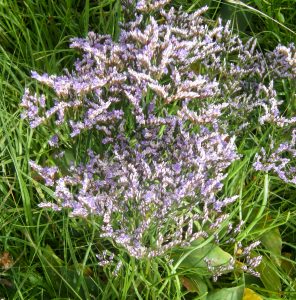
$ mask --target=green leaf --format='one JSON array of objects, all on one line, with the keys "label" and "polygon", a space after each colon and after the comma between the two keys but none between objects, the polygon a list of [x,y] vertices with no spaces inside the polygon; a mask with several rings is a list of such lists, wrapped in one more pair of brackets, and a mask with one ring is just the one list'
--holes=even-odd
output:
[{"label": "green leaf", "polygon": [[190,275],[192,276],[185,277],[181,276],[180,279],[183,285],[189,292],[196,293],[200,296],[199,300],[206,300],[206,296],[208,292],[207,284],[206,284],[204,279],[199,276],[195,275]]},{"label": "green leaf", "polygon": [[209,293],[206,299],[207,300],[241,300],[243,299],[244,291],[244,285],[241,285],[241,286],[230,288],[225,288]]},{"label": "green leaf", "polygon": [[281,290],[281,283],[280,278],[276,271],[275,272],[276,269],[272,262],[265,257],[263,257],[261,263],[256,269],[260,274],[260,279],[264,285],[267,290],[270,291],[280,292]]},{"label": "green leaf", "polygon": [[280,232],[278,228],[276,227],[264,233],[260,238],[260,240],[263,246],[269,251],[270,251],[272,260],[279,266],[281,266],[281,261],[279,257],[281,256],[282,246],[282,241]]},{"label": "green leaf", "polygon": [[282,270],[284,270],[287,275],[291,277],[295,276],[295,267],[292,256],[292,253],[287,252],[283,252],[282,254],[281,265]]},{"label": "green leaf", "polygon": [[174,255],[174,260],[182,260],[179,266],[186,269],[196,269],[199,276],[206,275],[211,275],[212,273],[208,270],[208,266],[205,260],[209,260],[211,262],[211,266],[214,267],[227,266],[232,258],[232,256],[213,243],[210,242],[203,246],[199,247],[205,240],[201,238],[192,243],[192,247],[183,249],[182,253],[178,252]]}]

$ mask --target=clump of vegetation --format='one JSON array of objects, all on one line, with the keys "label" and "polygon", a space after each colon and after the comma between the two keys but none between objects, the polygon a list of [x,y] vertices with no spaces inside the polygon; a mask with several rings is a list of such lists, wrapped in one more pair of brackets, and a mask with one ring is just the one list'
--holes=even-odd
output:
[{"label": "clump of vegetation", "polygon": [[[296,62],[295,46],[291,44],[264,52],[259,49],[254,38],[244,41],[230,29],[231,23],[220,20],[214,26],[204,17],[207,7],[188,13],[170,6],[169,1],[131,1],[115,6],[122,22],[110,35],[100,35],[90,31],[86,38],[72,38],[71,47],[79,50],[82,56],[60,75],[32,72],[32,77],[42,84],[34,88],[29,83],[22,97],[22,118],[28,119],[36,137],[27,144],[27,149],[43,140],[43,150],[22,158],[25,165],[22,170],[15,150],[10,140],[7,147],[16,171],[25,218],[20,221],[30,226],[25,232],[26,238],[41,262],[42,269],[34,289],[53,295],[79,298],[110,297],[107,299],[147,298],[190,299],[190,293],[196,293],[203,299],[220,299],[231,296],[240,299],[254,293],[250,288],[266,295],[292,291],[293,265],[282,251],[282,238],[278,227],[289,219],[289,212],[283,215],[273,215],[280,205],[272,203],[271,199],[289,194],[295,183],[295,119],[289,96],[283,97],[285,90],[295,90]],[[42,200],[37,206],[53,210],[46,212],[35,206],[33,211],[29,194],[36,190]],[[48,285],[65,291],[55,293],[42,286]],[[30,161],[31,177],[23,174]],[[14,293],[8,287],[11,281],[6,281],[6,293]],[[30,188],[25,187],[25,177],[31,184]],[[104,14],[109,10],[102,6],[99,10]],[[52,243],[54,234],[61,240]],[[24,257],[30,256],[30,251],[25,249]],[[57,276],[63,280],[60,284],[56,282]],[[58,246],[65,241],[63,250]],[[36,225],[36,233],[30,230]],[[9,132],[10,125],[4,129]]]}]

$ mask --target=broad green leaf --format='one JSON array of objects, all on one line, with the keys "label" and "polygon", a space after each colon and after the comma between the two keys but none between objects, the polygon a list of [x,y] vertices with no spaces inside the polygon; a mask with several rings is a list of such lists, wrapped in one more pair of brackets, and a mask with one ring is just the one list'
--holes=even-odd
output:
[{"label": "broad green leaf", "polygon": [[[192,247],[183,249],[182,253],[178,252],[174,256],[175,261],[181,259],[180,267],[188,269],[196,269],[196,270],[200,276],[205,275],[209,275],[212,273],[208,270],[208,266],[206,260],[210,261],[212,267],[227,266],[232,258],[230,254],[224,251],[218,246],[211,242],[207,243],[206,245],[199,248],[198,246],[204,242],[204,239],[200,238],[192,243]],[[187,251],[192,251],[187,257],[186,255]],[[196,247],[196,250],[192,250]],[[186,256],[183,260],[183,256]]]},{"label": "broad green leaf", "polygon": [[263,298],[252,290],[253,289],[246,288],[245,287],[244,292],[243,300],[263,300]]},{"label": "broad green leaf", "polygon": [[258,286],[262,286],[262,282],[261,282],[260,278],[254,276],[248,273],[244,273],[244,284],[248,286],[253,286],[251,285]]},{"label": "broad green leaf", "polygon": [[207,300],[243,300],[244,292],[244,285],[241,285],[241,286],[230,288],[225,288],[209,293],[206,299]]},{"label": "broad green leaf", "polygon": [[292,253],[285,252],[281,254],[283,255],[281,256],[285,257],[281,260],[281,267],[286,273],[289,277],[295,276],[295,266],[293,262]]},{"label": "broad green leaf", "polygon": [[266,250],[268,250],[273,261],[274,262],[279,266],[281,265],[281,261],[280,258],[282,250],[282,240],[281,235],[279,230],[279,226],[283,224],[275,224],[275,220],[268,214],[267,214],[254,226],[253,230],[258,234],[259,233],[260,234],[259,239]]},{"label": "broad green leaf", "polygon": [[271,257],[275,263],[279,266],[281,265],[281,261],[279,257],[281,256],[282,246],[282,241],[279,229],[276,227],[264,233],[260,238],[260,240],[264,247],[271,253]]},{"label": "broad green leaf", "polygon": [[276,266],[273,266],[272,261],[269,260],[265,257],[264,256],[261,262],[261,263],[256,269],[260,274],[260,278],[265,287],[268,291],[272,291],[279,292],[281,291],[281,283],[279,275],[277,274],[275,270]]},{"label": "broad green leaf", "polygon": [[189,292],[196,293],[200,296],[199,300],[206,300],[206,296],[208,292],[207,283],[206,285],[205,280],[200,277],[195,275],[190,275],[192,276],[185,277],[181,276],[180,279],[183,285]]}]

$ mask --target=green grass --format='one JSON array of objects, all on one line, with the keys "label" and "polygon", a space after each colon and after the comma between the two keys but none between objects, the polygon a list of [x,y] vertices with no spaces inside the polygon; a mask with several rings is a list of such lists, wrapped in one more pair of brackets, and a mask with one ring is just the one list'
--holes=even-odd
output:
[{"label": "green grass", "polygon": [[[233,165],[225,182],[224,195],[240,195],[239,202],[232,207],[231,216],[237,220],[244,219],[246,223],[238,238],[244,245],[259,239],[263,242],[258,252],[264,256],[264,264],[260,267],[261,281],[246,275],[236,274],[232,276],[224,275],[215,282],[200,275],[200,269],[181,266],[186,255],[191,261],[196,258],[193,254],[200,249],[200,244],[190,250],[184,250],[173,266],[166,257],[139,262],[129,256],[120,248],[117,254],[123,265],[117,277],[112,275],[115,265],[110,268],[99,267],[96,255],[100,250],[114,246],[111,241],[103,241],[98,238],[99,227],[95,219],[83,220],[69,218],[67,212],[59,213],[39,209],[37,204],[51,197],[51,191],[40,183],[30,171],[28,164],[29,159],[39,159],[53,163],[52,157],[53,153],[47,146],[48,131],[40,129],[32,130],[25,121],[21,120],[19,105],[25,86],[33,84],[29,77],[31,70],[53,74],[61,72],[63,68],[70,67],[75,59],[75,51],[68,48],[69,38],[84,35],[90,30],[110,34],[116,38],[119,31],[120,1],[92,1],[2,0],[0,4],[0,195],[0,254],[8,252],[14,263],[9,269],[0,268],[0,299],[201,299],[208,299],[198,295],[214,290],[244,285],[262,295],[262,299],[296,299],[296,215],[295,186],[285,185],[271,175],[258,174],[252,171],[251,164],[256,148],[243,152],[244,158]],[[209,5],[208,18],[232,19],[234,28],[243,38],[255,36],[262,50],[271,49],[279,43],[287,44],[296,40],[296,0],[213,1],[208,0],[194,1],[174,0],[174,5],[182,5],[190,12],[206,4]],[[266,143],[267,135],[263,133],[259,141],[250,135],[240,144],[249,143],[260,145]],[[67,149],[70,158],[83,155],[81,148],[85,141],[80,141],[76,149]],[[283,94],[291,103],[291,114],[295,113],[295,105],[292,101],[293,93],[283,89]],[[225,243],[222,256],[233,250]],[[211,245],[213,236],[201,245]],[[275,292],[280,286],[282,293]],[[282,251],[277,251],[282,243]]]}]

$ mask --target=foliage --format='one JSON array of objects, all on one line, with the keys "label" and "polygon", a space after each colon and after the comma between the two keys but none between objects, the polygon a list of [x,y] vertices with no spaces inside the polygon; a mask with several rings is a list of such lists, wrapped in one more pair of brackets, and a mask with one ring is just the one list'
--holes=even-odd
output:
[{"label": "foliage", "polygon": [[[75,51],[67,48],[69,37],[83,36],[91,29],[97,32],[111,34],[115,41],[121,40],[118,20],[124,21],[119,1],[66,1],[60,4],[44,1],[2,1],[0,7],[2,19],[0,28],[2,73],[1,80],[2,93],[1,110],[1,203],[1,260],[0,295],[9,299],[46,299],[50,298],[91,299],[191,299],[198,294],[201,299],[240,299],[255,298],[259,294],[268,299],[286,298],[293,299],[295,271],[294,208],[293,196],[294,186],[289,172],[294,170],[285,162],[294,163],[293,150],[289,145],[293,125],[295,88],[291,79],[275,78],[273,86],[269,85],[270,77],[274,78],[279,63],[271,69],[269,63],[264,70],[266,76],[258,97],[261,109],[258,113],[244,114],[234,106],[230,109],[222,107],[218,133],[225,141],[225,145],[233,143],[222,130],[227,131],[228,135],[236,135],[237,152],[242,156],[227,169],[228,176],[215,194],[215,201],[222,201],[238,194],[238,199],[223,208],[226,219],[221,219],[212,235],[208,230],[209,224],[202,225],[208,235],[186,248],[175,248],[160,257],[135,259],[110,239],[99,238],[102,233],[101,221],[91,214],[87,219],[69,218],[67,211],[60,213],[40,209],[37,205],[41,202],[48,203],[54,195],[37,173],[30,170],[28,162],[32,160],[58,168],[61,174],[74,177],[77,171],[69,169],[70,161],[89,163],[87,149],[92,148],[96,154],[113,153],[112,143],[102,146],[96,141],[104,139],[104,133],[83,133],[73,138],[69,137],[73,128],[62,125],[57,129],[53,129],[51,121],[33,132],[20,117],[19,103],[25,85],[41,93],[27,77],[32,69],[51,74],[60,73],[64,67],[71,68]],[[198,6],[209,5],[208,16],[215,18],[219,15],[227,19],[235,13],[239,22],[239,11],[248,16],[248,25],[238,25],[243,41],[247,34],[256,35],[261,49],[273,49],[280,42],[287,46],[295,36],[292,14],[293,1],[261,1],[218,1],[188,2],[182,3],[187,11],[196,11]],[[200,139],[203,135],[197,130],[201,124],[190,127],[189,113],[196,112],[201,116],[209,109],[206,105],[201,112],[193,103],[183,106],[172,102],[160,109],[158,100],[154,112],[156,118],[186,118],[186,128],[175,128]],[[121,99],[123,105],[111,104],[110,109],[123,109],[123,117],[128,120],[124,127],[124,141],[129,152],[147,148],[141,133],[134,131],[141,127],[133,117],[133,105],[126,105],[130,98]],[[218,75],[221,69],[202,65],[200,60],[191,70],[207,78],[207,82],[220,91],[234,93],[235,85],[223,89],[224,77]],[[262,146],[269,156],[264,163],[270,163],[274,153],[268,148],[271,143],[284,167],[267,174],[254,171],[255,154],[260,153]],[[261,274],[260,279],[242,272],[259,253],[263,258],[263,263],[255,270]],[[166,138],[173,141],[167,127],[161,127],[161,131],[156,133],[153,125],[149,131],[160,141]],[[48,140],[57,134],[64,157],[58,157],[60,153],[53,147],[49,147]],[[214,94],[205,96],[212,100],[207,105],[220,105],[221,95],[214,90]],[[150,103],[158,89],[150,83],[145,100]],[[228,230],[233,221],[233,231],[239,228],[234,242],[229,242]],[[279,48],[270,56],[286,59],[282,54],[291,48]],[[249,125],[239,135],[235,125],[249,120]],[[286,172],[288,184],[283,184],[276,175],[280,171]],[[56,97],[51,90],[42,88],[43,92],[49,100]],[[117,161],[129,160],[138,154],[125,157],[119,150]],[[86,112],[79,108],[72,116],[81,118]],[[156,229],[149,229],[145,238],[152,236],[159,229],[156,223]],[[227,268],[230,258],[234,258],[231,274]],[[197,224],[203,224],[201,219],[195,222],[192,233],[197,232]],[[164,75],[159,82],[164,87],[168,84]],[[267,118],[278,110],[278,119]],[[131,86],[138,79],[130,73]],[[145,19],[142,29],[149,27],[149,19]],[[279,100],[284,100],[282,106],[271,106]],[[50,101],[45,105],[47,110],[56,103]],[[141,170],[145,162],[140,160],[137,170]],[[241,78],[249,83],[251,74]],[[225,128],[221,127],[228,117],[229,122]],[[231,59],[235,65],[235,55],[224,58]],[[79,186],[73,186],[73,192],[77,193]],[[264,126],[259,118],[265,115]],[[151,240],[149,245],[156,246],[156,241]],[[185,220],[183,230],[189,230]],[[157,153],[165,153],[160,146]],[[191,209],[191,214],[202,215]],[[270,106],[264,107],[265,98]],[[251,244],[260,240],[262,245]],[[262,80],[259,73],[255,80]],[[278,126],[284,121],[284,129]],[[252,89],[247,92],[254,97]],[[271,31],[266,36],[262,31]],[[58,180],[53,176],[47,176],[53,180]],[[213,28],[209,20],[208,28]],[[225,74],[232,69],[224,69]],[[147,119],[147,109],[143,114]],[[121,137],[114,142],[119,144]],[[283,151],[289,147],[289,153]],[[172,149],[167,154],[174,154]],[[176,0],[174,6],[179,7]],[[240,99],[246,99],[240,94]]]}]

